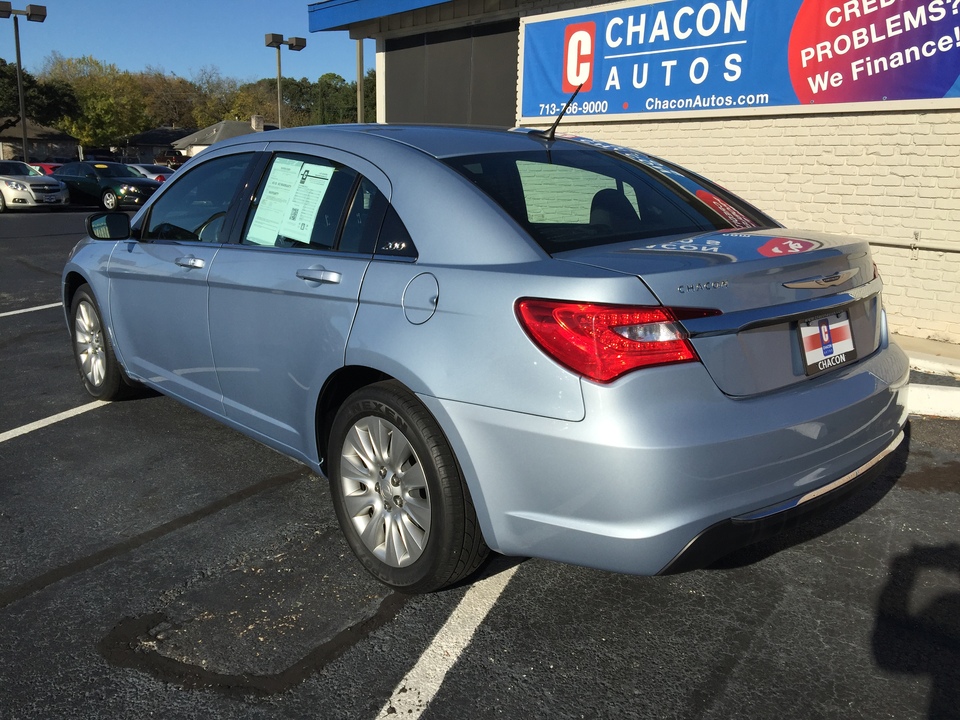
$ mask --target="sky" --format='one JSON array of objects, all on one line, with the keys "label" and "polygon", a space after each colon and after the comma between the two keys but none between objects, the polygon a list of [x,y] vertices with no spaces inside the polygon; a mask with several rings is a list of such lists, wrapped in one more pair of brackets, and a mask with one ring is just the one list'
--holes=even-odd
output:
[{"label": "sky", "polygon": [[[356,80],[356,44],[345,31],[309,33],[308,0],[47,0],[33,1],[47,7],[47,18],[43,23],[29,22],[22,15],[19,20],[21,54],[25,71],[37,75],[54,50],[67,58],[88,56],[131,72],[142,71],[149,67],[190,79],[202,68],[217,67],[222,76],[244,82],[276,77],[276,49],[264,46],[265,33],[280,33],[285,39],[295,36],[306,38],[306,48],[297,52],[281,46],[281,67],[283,76],[314,81],[331,71],[350,81]],[[16,59],[12,18],[0,21],[0,57],[12,64]],[[367,70],[375,66],[375,42],[364,41],[364,65]],[[14,0],[13,9],[25,10],[28,1]]]}]

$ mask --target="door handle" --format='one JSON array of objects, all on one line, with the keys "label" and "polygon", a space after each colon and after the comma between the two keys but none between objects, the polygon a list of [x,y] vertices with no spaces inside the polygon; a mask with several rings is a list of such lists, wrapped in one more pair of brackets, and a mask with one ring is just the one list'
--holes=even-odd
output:
[{"label": "door handle", "polygon": [[182,267],[194,269],[199,269],[204,267],[205,263],[203,259],[194,257],[193,255],[181,257],[175,259],[175,264]]},{"label": "door handle", "polygon": [[297,270],[296,274],[298,278],[305,280],[309,282],[314,282],[324,284],[339,284],[342,278],[342,274],[335,271],[330,271],[323,268],[305,268]]}]

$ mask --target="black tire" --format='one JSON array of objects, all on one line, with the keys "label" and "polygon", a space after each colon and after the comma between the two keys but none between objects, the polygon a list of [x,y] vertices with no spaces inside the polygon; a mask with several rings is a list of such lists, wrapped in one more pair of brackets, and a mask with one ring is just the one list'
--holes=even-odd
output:
[{"label": "black tire", "polygon": [[352,551],[371,574],[386,585],[405,593],[429,592],[453,584],[473,573],[489,552],[481,534],[474,507],[455,458],[438,424],[418,399],[398,383],[391,381],[368,386],[352,394],[339,410],[332,425],[329,448],[331,494],[341,528]]},{"label": "black tire", "polygon": [[113,191],[108,189],[104,191],[101,197],[101,205],[103,209],[110,211],[116,210],[120,204],[117,196]]},{"label": "black tire", "polygon": [[127,395],[131,388],[114,354],[108,335],[103,327],[102,317],[89,285],[84,284],[75,293],[71,306],[71,333],[74,356],[81,379],[87,392],[93,397],[100,400],[116,400]]},{"label": "black tire", "polygon": [[1,192],[0,195],[0,213],[3,213],[6,209],[6,204],[3,196]]}]

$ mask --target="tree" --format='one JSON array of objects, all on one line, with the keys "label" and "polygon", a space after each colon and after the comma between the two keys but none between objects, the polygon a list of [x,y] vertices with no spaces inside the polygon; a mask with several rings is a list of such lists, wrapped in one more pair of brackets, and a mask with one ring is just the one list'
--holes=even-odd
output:
[{"label": "tree", "polygon": [[55,51],[45,62],[42,76],[46,82],[59,82],[72,86],[79,105],[79,113],[74,117],[65,117],[55,125],[77,138],[82,145],[94,146],[114,144],[124,137],[149,128],[149,122],[143,90],[133,74],[118,69],[115,65],[102,63],[91,56],[79,58],[66,58]]},{"label": "tree", "polygon": [[174,74],[167,74],[160,68],[148,67],[146,71],[137,75],[145,100],[145,108],[152,125],[156,126],[189,127],[194,123],[193,111],[198,89],[189,81]]},{"label": "tree", "polygon": [[[336,73],[327,73],[320,77],[314,86],[315,100],[310,121],[320,124],[352,123],[357,121],[357,85],[355,81],[348,82]],[[374,122],[376,118],[376,72],[371,68],[364,77],[364,122]]]},{"label": "tree", "polygon": [[[91,57],[67,58],[54,51],[47,59],[40,77],[25,76],[30,117],[39,123],[52,125],[75,136],[85,145],[117,145],[125,138],[157,125],[206,127],[223,120],[246,119],[260,114],[267,123],[277,123],[276,80],[267,78],[241,85],[234,79],[224,77],[216,66],[205,66],[189,80],[153,67],[139,73],[120,71],[115,65],[103,63]],[[281,78],[283,127],[356,122],[356,83],[347,81],[337,73],[326,73],[315,82],[306,79]],[[18,119],[15,67],[0,59],[0,117],[11,116],[15,125]],[[376,115],[376,73],[371,69],[365,76],[365,120],[374,122]]]},{"label": "tree", "polygon": [[377,118],[377,106],[376,102],[377,94],[377,90],[376,73],[375,69],[371,69],[366,72],[364,79],[364,118],[365,122],[376,122]]},{"label": "tree", "polygon": [[313,108],[311,122],[318,124],[331,124],[351,122],[356,122],[356,89],[355,84],[349,84],[339,75],[335,73],[326,73],[320,77],[317,83],[317,98]]},{"label": "tree", "polygon": [[[64,118],[77,115],[80,111],[77,99],[70,84],[59,81],[40,81],[24,70],[22,78],[26,109],[28,118],[41,125],[53,125]],[[16,66],[0,58],[0,131],[19,125],[20,121],[19,94],[17,85]]]},{"label": "tree", "polygon": [[196,89],[196,98],[193,111],[194,124],[198,127],[203,128],[221,121],[234,119],[233,107],[235,103],[239,89],[239,85],[237,81],[231,78],[224,78],[220,73],[219,69],[213,66],[205,66],[198,71],[191,80]]},{"label": "tree", "polygon": [[289,127],[303,126],[311,124],[311,114],[317,98],[317,86],[305,77],[298,80],[290,78],[282,78],[281,84],[284,112],[283,127]]},{"label": "tree", "polygon": [[265,123],[275,124],[277,111],[276,86],[276,80],[264,79],[240,86],[234,97],[234,101],[231,110],[231,118],[246,120],[255,115],[262,115]]}]

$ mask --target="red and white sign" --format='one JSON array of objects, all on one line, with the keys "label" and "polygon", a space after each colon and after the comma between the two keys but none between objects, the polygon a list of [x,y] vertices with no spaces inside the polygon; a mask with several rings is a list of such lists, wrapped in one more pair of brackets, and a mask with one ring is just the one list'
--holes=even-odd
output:
[{"label": "red and white sign", "polygon": [[589,92],[592,88],[596,42],[596,25],[593,21],[568,25],[565,31],[563,75],[562,80],[562,88],[565,93],[572,93],[582,85],[582,92]]},{"label": "red and white sign", "polygon": [[818,373],[833,367],[850,363],[857,358],[849,321],[846,312],[835,316],[802,322],[799,327],[804,354],[806,373],[810,375]]}]

